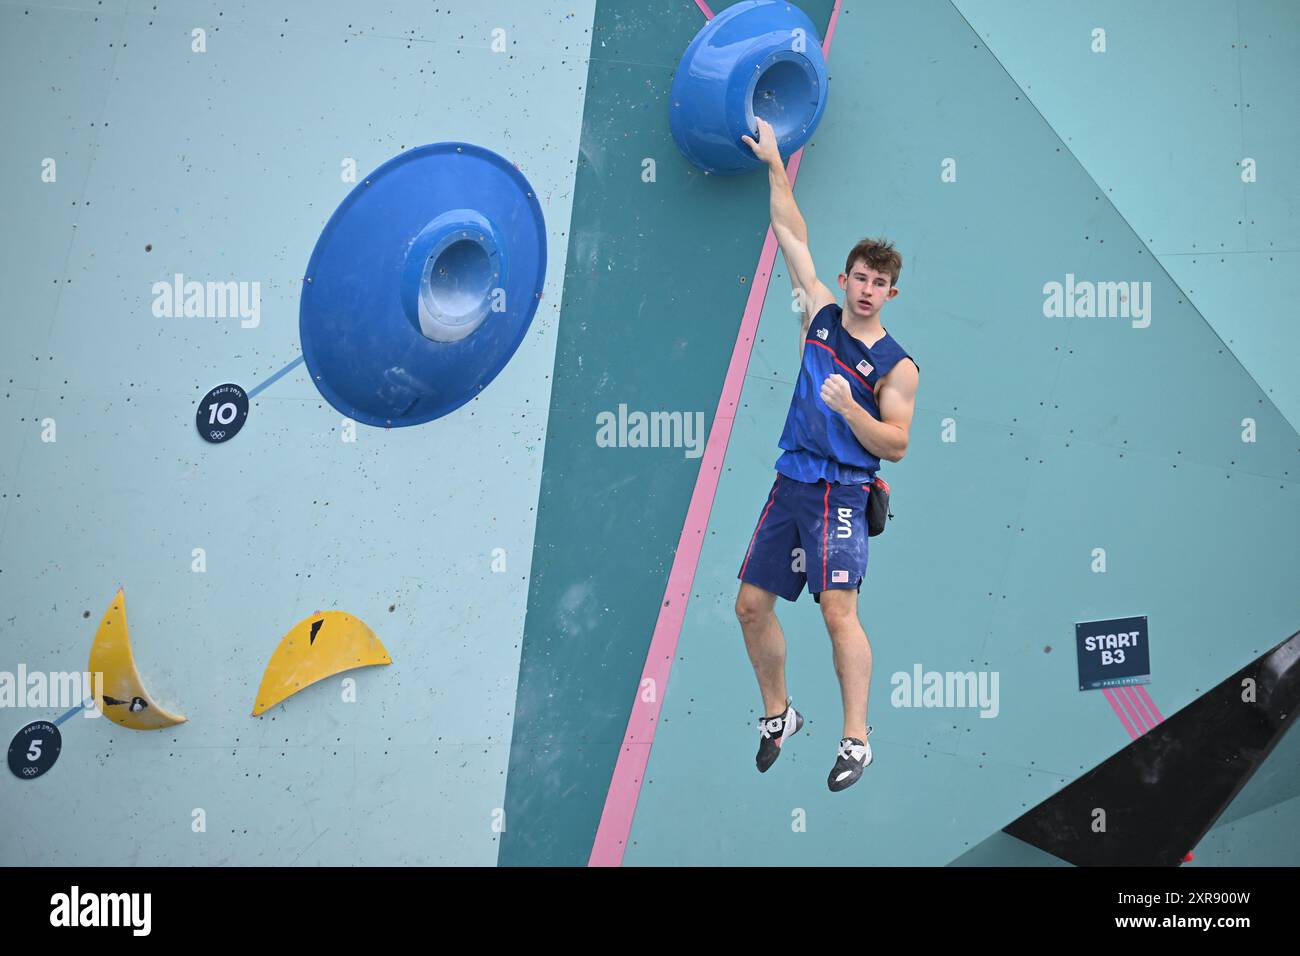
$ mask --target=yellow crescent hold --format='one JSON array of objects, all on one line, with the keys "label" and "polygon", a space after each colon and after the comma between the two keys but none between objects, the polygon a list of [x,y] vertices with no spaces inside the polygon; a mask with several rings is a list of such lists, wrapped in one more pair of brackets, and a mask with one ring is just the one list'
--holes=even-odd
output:
[{"label": "yellow crescent hold", "polygon": [[[144,687],[135,664],[130,641],[123,589],[119,589],[100,623],[90,650],[89,666],[96,705],[102,714],[121,726],[135,730],[157,730],[183,723],[187,717],[169,712],[158,705]],[[102,673],[102,687],[93,684],[93,675]]]},{"label": "yellow crescent hold", "polygon": [[283,638],[268,663],[251,714],[257,716],[311,684],[341,672],[365,666],[390,664],[392,659],[373,631],[359,619],[340,611],[324,611],[310,616],[297,623]]}]

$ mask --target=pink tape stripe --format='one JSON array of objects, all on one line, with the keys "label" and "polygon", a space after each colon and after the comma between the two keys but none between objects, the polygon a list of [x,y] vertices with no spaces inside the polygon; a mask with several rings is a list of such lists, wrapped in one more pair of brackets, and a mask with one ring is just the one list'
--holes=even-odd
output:
[{"label": "pink tape stripe", "polygon": [[1134,691],[1147,706],[1150,712],[1154,715],[1155,719],[1154,723],[1158,723],[1163,722],[1164,718],[1158,709],[1154,701],[1150,696],[1145,685],[1134,685]]},{"label": "pink tape stripe", "polygon": [[1143,734],[1150,729],[1145,720],[1134,705],[1127,692],[1127,687],[1123,685],[1115,689],[1116,696],[1132,720],[1134,724],[1139,730],[1139,734]]},{"label": "pink tape stripe", "polygon": [[1123,723],[1131,738],[1135,739],[1153,728],[1164,720],[1144,685],[1124,685],[1114,689],[1108,688],[1103,689],[1103,694]]},{"label": "pink tape stripe", "polygon": [[711,20],[714,16],[714,14],[703,0],[695,0],[696,4],[706,17],[706,18]]},{"label": "pink tape stripe", "polygon": [[1129,722],[1114,693],[1110,688],[1102,688],[1103,695],[1122,722],[1131,739],[1136,739],[1140,734]]},{"label": "pink tape stripe", "polygon": [[1141,717],[1148,730],[1154,728],[1157,723],[1137,692],[1137,685],[1126,685],[1123,689]]},{"label": "pink tape stripe", "polygon": [[[642,673],[589,860],[589,866],[619,866],[622,861],[672,665],[711,510],[772,271],[778,249],[777,239],[769,225],[704,453]],[[836,0],[822,47],[824,57],[828,53],[842,0]],[[790,157],[786,173],[794,185],[803,149]]]},{"label": "pink tape stripe", "polygon": [[836,0],[829,19],[826,34],[822,45],[822,49],[824,58],[829,57],[829,49],[834,33],[841,7],[842,0]]}]

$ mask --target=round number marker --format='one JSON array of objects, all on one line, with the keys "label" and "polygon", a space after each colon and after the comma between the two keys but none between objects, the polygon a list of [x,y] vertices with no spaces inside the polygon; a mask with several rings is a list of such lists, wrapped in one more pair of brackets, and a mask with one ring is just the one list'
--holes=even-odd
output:
[{"label": "round number marker", "polygon": [[220,443],[230,440],[241,430],[248,416],[249,402],[246,392],[236,384],[229,383],[215,387],[202,399],[196,412],[196,426],[201,437],[209,443]]},{"label": "round number marker", "polygon": [[12,773],[21,780],[32,780],[44,774],[55,764],[61,749],[61,734],[57,726],[47,721],[36,721],[22,728],[13,738],[8,751],[8,764]]}]

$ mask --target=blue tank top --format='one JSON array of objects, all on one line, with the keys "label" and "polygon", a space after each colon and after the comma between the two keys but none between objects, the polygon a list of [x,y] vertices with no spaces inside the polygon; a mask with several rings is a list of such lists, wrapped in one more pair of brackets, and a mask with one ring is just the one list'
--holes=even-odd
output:
[{"label": "blue tank top", "polygon": [[805,341],[801,367],[779,445],[784,451],[774,466],[780,474],[802,482],[815,483],[822,479],[835,484],[866,484],[873,480],[881,461],[860,444],[843,416],[829,408],[820,397],[821,384],[834,372],[848,380],[854,400],[874,418],[881,420],[874,392],[878,384],[900,360],[911,357],[888,333],[869,348],[842,327],[842,307],[832,302],[819,311],[810,324]]}]

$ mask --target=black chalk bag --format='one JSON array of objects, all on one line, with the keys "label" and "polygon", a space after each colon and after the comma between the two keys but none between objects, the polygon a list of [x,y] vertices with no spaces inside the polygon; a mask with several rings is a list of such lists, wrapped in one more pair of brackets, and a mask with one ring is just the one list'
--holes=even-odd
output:
[{"label": "black chalk bag", "polygon": [[868,487],[868,499],[866,510],[869,536],[877,536],[885,530],[887,519],[893,516],[889,513],[889,501],[890,489],[888,484],[878,475]]}]

